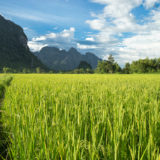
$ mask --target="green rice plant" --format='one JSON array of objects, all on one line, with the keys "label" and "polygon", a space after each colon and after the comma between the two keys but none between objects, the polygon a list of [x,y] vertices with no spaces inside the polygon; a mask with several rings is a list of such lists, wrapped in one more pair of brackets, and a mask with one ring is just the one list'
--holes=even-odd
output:
[{"label": "green rice plant", "polygon": [[43,160],[55,159],[80,160],[99,160],[103,159],[114,160],[159,160],[160,150],[160,75],[84,75],[43,75],[15,75],[11,86],[7,89],[3,106],[4,113],[2,115],[3,126],[8,134],[10,144],[7,151],[12,159],[19,160],[32,160],[36,159]]},{"label": "green rice plant", "polygon": [[6,156],[6,152],[7,140],[7,136],[4,131],[2,125],[1,119],[1,115],[3,111],[1,110],[2,102],[2,101],[4,97],[6,87],[9,86],[10,82],[11,82],[12,78],[11,76],[0,76],[0,158],[1,160],[3,155],[3,157]]},{"label": "green rice plant", "polygon": [[9,86],[10,82],[12,81],[12,77],[10,76],[1,76],[0,79],[0,99],[3,98],[5,90],[6,87]]}]

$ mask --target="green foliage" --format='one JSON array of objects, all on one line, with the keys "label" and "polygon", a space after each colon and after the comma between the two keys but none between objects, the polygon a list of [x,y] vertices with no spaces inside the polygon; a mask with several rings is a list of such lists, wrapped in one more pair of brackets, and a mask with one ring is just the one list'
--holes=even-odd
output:
[{"label": "green foliage", "polygon": [[96,71],[98,73],[116,73],[121,72],[121,67],[118,65],[119,64],[114,61],[114,57],[111,55],[109,55],[108,60],[103,61],[99,61],[97,66]]},{"label": "green foliage", "polygon": [[36,73],[41,73],[41,71],[40,67],[37,67],[36,69]]},{"label": "green foliage", "polygon": [[112,64],[114,64],[115,61],[113,56],[112,55],[111,53],[108,58],[108,61]]},{"label": "green foliage", "polygon": [[9,73],[10,69],[11,68],[3,67],[3,73]]},{"label": "green foliage", "polygon": [[124,72],[133,73],[150,73],[159,72],[160,68],[160,58],[156,59],[157,58],[153,59],[149,59],[147,58],[145,59],[141,59],[137,61],[133,61],[131,64],[127,63],[124,69]]},{"label": "green foliage", "polygon": [[3,67],[2,72],[5,73],[16,73],[16,70],[8,67]]},{"label": "green foliage", "polygon": [[2,156],[3,158],[4,156],[4,160],[7,154],[7,150],[6,146],[7,148],[8,138],[6,132],[4,132],[1,119],[1,115],[2,111],[1,107],[2,103],[2,99],[4,98],[5,91],[7,87],[8,86],[9,86],[12,79],[12,77],[10,76],[0,76],[0,159],[3,159]]},{"label": "green foliage", "polygon": [[97,66],[96,71],[98,73],[123,73],[127,74],[136,73],[159,73],[160,71],[160,58],[151,59],[145,58],[147,59],[141,59],[137,61],[133,61],[130,65],[130,63],[126,63],[124,68],[122,70],[121,68],[114,60],[113,56],[111,54],[106,61],[99,61]]},{"label": "green foliage", "polygon": [[76,69],[68,73],[79,74],[88,74],[91,73],[89,74],[94,73],[92,69],[88,68],[87,69],[79,68],[81,69]]},{"label": "green foliage", "polygon": [[76,67],[78,68],[68,73],[79,74],[92,73],[93,73],[93,71],[91,65],[85,61],[81,61],[78,67]]},{"label": "green foliage", "polygon": [[129,74],[131,72],[130,68],[130,64],[128,63],[126,63],[124,68],[123,71],[125,74]]},{"label": "green foliage", "polygon": [[19,159],[22,160],[51,159],[56,160],[60,159],[73,160],[96,160],[100,159],[115,160],[158,160],[159,156],[160,136],[160,112],[159,108],[160,102],[160,75],[73,75],[41,75],[15,75],[11,86],[6,91],[3,109],[5,111],[2,115],[2,121],[11,142],[8,151],[8,155],[12,155],[11,159],[15,160]]},{"label": "green foliage", "polygon": [[92,69],[91,65],[85,61],[81,61],[78,67],[78,69],[84,69],[84,70],[88,69]]},{"label": "green foliage", "polygon": [[1,105],[1,98],[3,98],[5,89],[8,85],[9,87],[10,82],[12,81],[12,77],[10,76],[0,76],[0,107]]}]

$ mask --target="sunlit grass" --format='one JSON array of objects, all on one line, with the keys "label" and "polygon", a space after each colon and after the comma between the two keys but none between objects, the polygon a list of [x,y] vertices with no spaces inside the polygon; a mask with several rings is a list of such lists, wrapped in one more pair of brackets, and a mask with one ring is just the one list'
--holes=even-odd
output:
[{"label": "sunlit grass", "polygon": [[97,159],[122,160],[126,159],[151,160],[158,160],[159,156],[160,142],[160,75],[15,75],[12,84],[7,90],[3,107],[5,111],[2,115],[3,124],[8,134],[11,143],[8,149],[13,159],[31,160],[38,159],[51,159],[76,160],[80,159],[93,160]]}]

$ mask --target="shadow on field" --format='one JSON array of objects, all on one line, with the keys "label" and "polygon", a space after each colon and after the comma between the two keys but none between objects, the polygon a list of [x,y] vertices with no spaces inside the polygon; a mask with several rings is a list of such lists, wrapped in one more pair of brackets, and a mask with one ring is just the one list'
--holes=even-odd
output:
[{"label": "shadow on field", "polygon": [[1,120],[1,119],[3,112],[1,109],[1,108],[3,104],[3,100],[5,96],[6,87],[7,87],[11,84],[12,78],[13,77],[9,77],[4,83],[5,84],[0,84],[0,160],[7,160],[9,159],[7,151],[9,150],[7,150],[9,142],[7,136],[7,135],[3,128],[3,124]]}]

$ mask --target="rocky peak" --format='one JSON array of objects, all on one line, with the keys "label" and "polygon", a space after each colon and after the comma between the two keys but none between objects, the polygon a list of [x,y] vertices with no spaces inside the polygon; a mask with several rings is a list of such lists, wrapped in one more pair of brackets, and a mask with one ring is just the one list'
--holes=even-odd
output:
[{"label": "rocky peak", "polygon": [[68,52],[78,52],[75,48],[71,47]]},{"label": "rocky peak", "polygon": [[[9,20],[7,20],[3,17],[0,14],[0,37],[3,37],[3,42],[6,46],[8,44],[9,46],[11,41],[13,44],[13,41],[18,44],[18,43],[27,49],[28,49],[27,42],[28,40],[25,34],[24,33],[22,28],[18,25],[14,23]],[[9,40],[10,38],[10,42]]]},{"label": "rocky peak", "polygon": [[29,48],[27,44],[28,40],[22,28],[18,25],[11,21],[6,19],[2,16],[0,14],[0,71],[4,66],[21,70],[24,68],[33,68],[37,66],[42,66],[43,68],[43,64],[29,51]]},{"label": "rocky peak", "polygon": [[[86,55],[84,55],[79,52],[74,48],[73,47],[71,48],[67,51],[58,49],[59,48],[51,47],[45,47],[37,54],[36,52],[35,54],[44,64],[50,68],[55,70],[58,71],[65,71],[72,70],[78,67],[81,61],[84,61],[88,63],[92,66],[93,69],[96,68],[97,64],[98,64],[98,60],[100,60],[97,56],[92,53],[86,53]],[[45,49],[45,53],[44,51]]]},{"label": "rocky peak", "polygon": [[40,51],[41,52],[53,52],[51,53],[55,52],[59,52],[60,51],[59,48],[54,47],[50,47],[46,46],[47,47],[43,47]]}]

